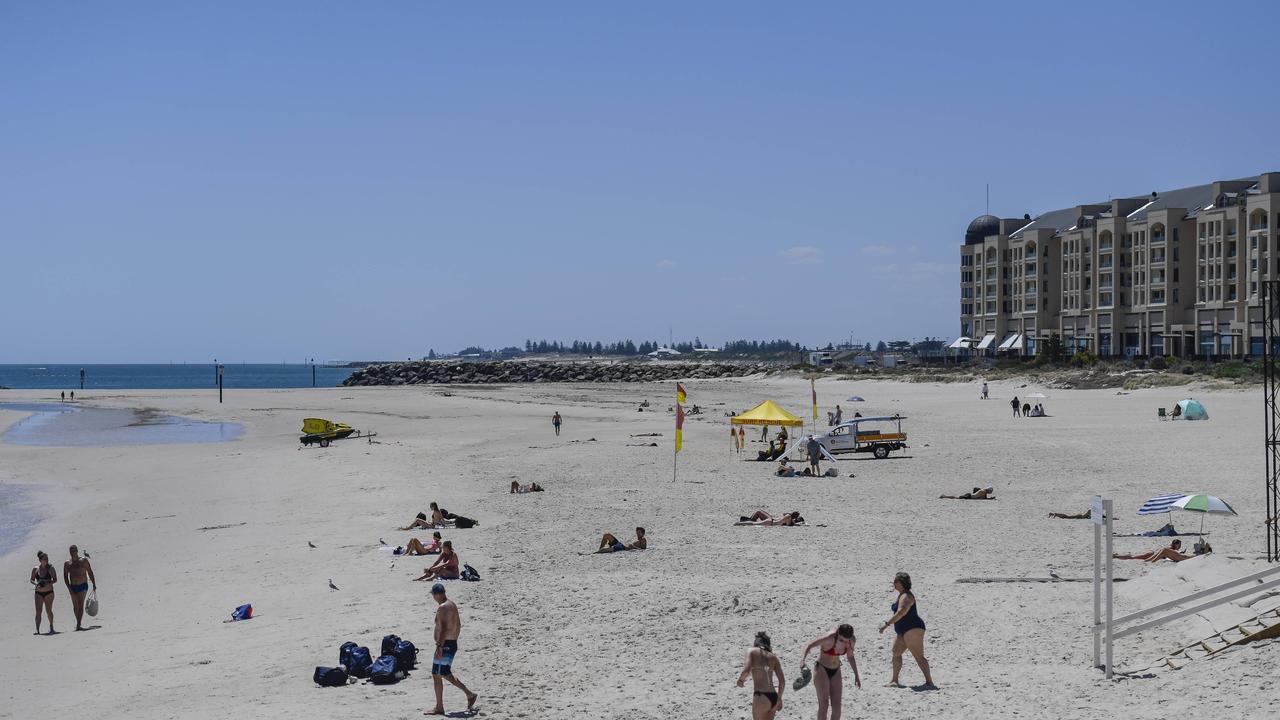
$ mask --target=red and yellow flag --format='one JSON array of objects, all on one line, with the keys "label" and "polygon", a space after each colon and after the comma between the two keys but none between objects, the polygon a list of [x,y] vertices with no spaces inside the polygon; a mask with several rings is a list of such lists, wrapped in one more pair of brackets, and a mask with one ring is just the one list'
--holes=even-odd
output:
[{"label": "red and yellow flag", "polygon": [[686,401],[687,397],[683,385],[677,382],[676,403],[675,451],[680,452],[682,448],[682,432],[684,417],[683,405]]},{"label": "red and yellow flag", "polygon": [[818,405],[817,401],[815,380],[811,377],[812,412],[812,416],[815,421],[818,419]]}]

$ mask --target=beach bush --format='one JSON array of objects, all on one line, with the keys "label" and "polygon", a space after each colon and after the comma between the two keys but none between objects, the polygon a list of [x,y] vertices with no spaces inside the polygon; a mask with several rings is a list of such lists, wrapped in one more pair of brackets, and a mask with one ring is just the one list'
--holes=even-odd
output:
[{"label": "beach bush", "polygon": [[1149,365],[1150,369],[1160,371],[1168,370],[1168,361],[1162,356],[1155,356],[1150,360]]}]

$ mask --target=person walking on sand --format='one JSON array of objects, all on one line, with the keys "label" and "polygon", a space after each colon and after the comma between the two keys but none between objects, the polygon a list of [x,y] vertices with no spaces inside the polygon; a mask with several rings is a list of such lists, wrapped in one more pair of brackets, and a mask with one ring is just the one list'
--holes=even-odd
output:
[{"label": "person walking on sand", "polygon": [[60,395],[62,403],[66,401],[66,391],[61,391]]},{"label": "person walking on sand", "polygon": [[[744,687],[747,676],[751,677],[753,684],[751,711],[753,720],[771,720],[782,707],[782,696],[785,685],[785,678],[778,658],[772,651],[770,638],[764,631],[756,632],[753,647],[748,650],[744,666],[736,682],[737,687]],[[776,679],[776,686],[770,676]]]},{"label": "person walking on sand", "polygon": [[82,621],[86,596],[92,583],[92,588],[96,593],[96,579],[92,568],[88,559],[80,557],[78,547],[72,544],[69,548],[70,559],[64,563],[63,574],[63,580],[66,585],[71,596],[76,623],[76,631],[83,630]]},{"label": "person walking on sand", "polygon": [[842,708],[842,695],[841,656],[846,657],[854,673],[854,683],[856,688],[861,688],[860,676],[854,652],[855,640],[852,625],[842,624],[833,631],[816,639],[805,648],[800,667],[805,668],[809,653],[816,648],[819,654],[813,677],[813,683],[818,697],[818,711],[817,716],[819,720],[828,720],[828,711],[830,720],[840,720]]},{"label": "person walking on sand", "polygon": [[31,570],[30,583],[35,586],[34,592],[35,608],[35,635],[39,635],[42,621],[42,612],[49,618],[49,635],[55,634],[53,623],[54,617],[53,611],[54,587],[57,581],[57,574],[54,568],[50,565],[47,554],[42,551],[37,551],[39,565]]},{"label": "person walking on sand", "polygon": [[766,441],[768,438],[769,426],[765,425],[762,429],[761,441]]},{"label": "person walking on sand", "polygon": [[924,635],[926,626],[919,614],[910,576],[904,572],[899,572],[894,577],[893,586],[899,597],[890,607],[894,614],[879,627],[882,635],[886,628],[892,625],[896,635],[892,650],[892,674],[889,687],[902,687],[899,681],[903,653],[909,649],[924,676],[925,683],[912,689],[923,690],[933,690],[937,689],[932,679],[929,664],[924,655]]},{"label": "person walking on sand", "polygon": [[1010,402],[1013,412],[1013,417],[1018,417],[1020,413],[1021,405],[1019,399],[1015,396]]},{"label": "person walking on sand", "polygon": [[432,598],[438,603],[434,624],[434,633],[435,647],[431,671],[436,701],[435,707],[423,714],[430,715],[444,715],[443,696],[443,680],[447,679],[452,684],[463,691],[468,701],[467,710],[472,711],[478,698],[477,694],[470,691],[452,672],[451,666],[458,650],[458,640],[462,626],[457,605],[447,597],[444,585],[436,582],[431,589]]},{"label": "person walking on sand", "polygon": [[835,424],[838,425],[842,423],[843,413],[841,406],[837,404],[835,412]]},{"label": "person walking on sand", "polygon": [[552,419],[552,423],[554,428],[555,435],[559,436],[561,431],[562,419],[557,410],[553,415]]},{"label": "person walking on sand", "polygon": [[981,399],[988,399],[989,396],[988,391],[988,385],[986,381],[982,382],[981,395]]}]

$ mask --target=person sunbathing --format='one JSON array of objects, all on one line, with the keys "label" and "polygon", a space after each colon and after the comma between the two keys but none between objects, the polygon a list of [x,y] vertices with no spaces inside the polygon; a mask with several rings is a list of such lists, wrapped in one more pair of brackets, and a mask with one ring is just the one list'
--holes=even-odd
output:
[{"label": "person sunbathing", "polygon": [[432,555],[441,553],[441,533],[437,531],[432,533],[432,539],[430,544],[424,546],[422,542],[416,538],[411,538],[406,546],[400,551],[394,554],[403,555]]},{"label": "person sunbathing", "polygon": [[769,443],[769,449],[767,450],[758,451],[757,456],[757,461],[768,461],[775,458],[776,447],[774,441],[770,440]]},{"label": "person sunbathing", "polygon": [[1174,539],[1169,546],[1152,552],[1125,555],[1117,554],[1112,555],[1114,559],[1131,560],[1142,560],[1146,562],[1155,562],[1166,559],[1176,562],[1180,562],[1202,554],[1207,554],[1212,551],[1206,542],[1203,546],[1205,552],[1198,552],[1194,555],[1187,555],[1181,551],[1182,544],[1180,539]]},{"label": "person sunbathing", "polygon": [[1047,513],[1049,518],[1064,519],[1090,519],[1092,514],[1092,510],[1086,510],[1076,514],[1052,512]]},{"label": "person sunbathing", "polygon": [[460,577],[459,567],[461,562],[453,549],[451,541],[443,541],[441,556],[433,565],[425,569],[423,575],[414,581],[419,581],[449,579],[456,579]]},{"label": "person sunbathing", "polygon": [[975,487],[972,491],[958,496],[942,495],[938,496],[941,499],[986,500],[994,500],[994,487],[981,488]]},{"label": "person sunbathing", "polygon": [[739,521],[734,524],[737,526],[747,525],[766,526],[771,526],[775,525],[786,526],[792,526],[803,523],[804,519],[798,511],[785,513],[780,517],[776,518],[764,510],[759,510],[749,516],[741,516]]},{"label": "person sunbathing", "polygon": [[780,462],[779,466],[775,471],[775,476],[782,477],[794,477],[796,473],[795,469],[787,464],[785,459]]},{"label": "person sunbathing", "polygon": [[407,531],[417,529],[428,529],[445,527],[448,525],[447,520],[451,515],[439,508],[435,501],[430,504],[431,514],[429,518],[427,514],[421,512],[417,514],[416,518],[408,526],[398,529],[402,531]]},{"label": "person sunbathing", "polygon": [[641,527],[636,527],[636,538],[633,542],[624,544],[617,537],[611,533],[605,533],[595,554],[635,550],[643,550],[647,548],[647,539],[645,530]]}]

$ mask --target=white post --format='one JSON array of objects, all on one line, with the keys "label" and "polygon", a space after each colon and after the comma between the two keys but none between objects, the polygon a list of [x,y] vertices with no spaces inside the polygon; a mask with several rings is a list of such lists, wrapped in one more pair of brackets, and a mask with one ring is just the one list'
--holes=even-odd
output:
[{"label": "white post", "polygon": [[1106,591],[1105,614],[1105,677],[1110,680],[1113,675],[1113,522],[1113,501],[1106,498],[1103,502],[1103,510],[1105,518],[1105,548],[1104,552]]},{"label": "white post", "polygon": [[1103,519],[1102,502],[1101,498],[1094,496],[1092,503],[1091,512],[1094,538],[1093,547],[1093,644],[1092,661],[1094,669],[1101,667],[1101,584],[1102,568],[1101,563]]},{"label": "white post", "polygon": [[1091,515],[1090,520],[1094,527],[1093,600],[1093,651],[1092,658],[1095,669],[1101,667],[1101,643],[1102,623],[1101,598],[1102,560],[1101,561],[1102,543],[1101,536],[1105,522],[1105,517],[1103,501],[1100,496],[1094,496],[1091,501]]}]

